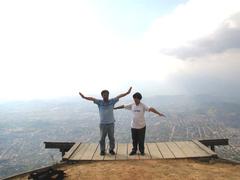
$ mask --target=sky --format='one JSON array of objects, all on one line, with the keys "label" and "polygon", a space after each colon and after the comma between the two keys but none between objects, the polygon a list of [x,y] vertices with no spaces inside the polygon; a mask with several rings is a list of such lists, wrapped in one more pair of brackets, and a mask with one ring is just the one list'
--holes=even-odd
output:
[{"label": "sky", "polygon": [[240,0],[124,0],[75,0],[43,0],[39,1],[31,0],[0,0],[0,101],[11,100],[23,100],[62,97],[69,96],[78,96],[79,91],[86,95],[92,96],[99,95],[102,89],[108,89],[112,96],[125,92],[132,86],[134,92],[139,91],[146,96],[186,94],[204,94],[227,95],[239,97],[240,87],[240,41]]}]

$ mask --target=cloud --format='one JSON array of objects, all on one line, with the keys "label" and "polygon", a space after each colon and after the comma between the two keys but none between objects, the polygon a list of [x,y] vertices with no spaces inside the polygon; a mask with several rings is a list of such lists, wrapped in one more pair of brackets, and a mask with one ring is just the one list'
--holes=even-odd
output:
[{"label": "cloud", "polygon": [[204,58],[200,57],[193,59],[196,61],[183,61],[185,65],[185,69],[181,72],[178,72],[170,77],[168,81],[175,85],[179,89],[178,93],[181,94],[203,94],[203,93],[236,97],[240,98],[239,97],[240,85],[238,78],[240,75],[239,66],[240,68],[240,60],[239,62],[240,55],[240,51],[235,49],[231,49],[221,53],[215,54],[210,54],[205,56]]},{"label": "cloud", "polygon": [[145,44],[160,53],[164,53],[174,55],[178,57],[187,57],[193,54],[200,55],[212,52],[220,52],[226,49],[240,46],[235,38],[239,38],[239,19],[240,5],[240,1],[236,0],[197,0],[189,0],[187,3],[179,5],[174,11],[156,20],[145,34]]},{"label": "cloud", "polygon": [[[174,93],[183,92],[175,85],[178,81],[173,80],[168,84],[168,77],[172,74],[180,77],[185,74],[195,77],[199,71],[191,72],[194,66],[203,67],[200,72],[206,72],[206,67],[212,70],[220,65],[213,58],[224,59],[237,58],[229,48],[229,42],[234,49],[239,46],[237,39],[239,23],[237,24],[239,16],[231,16],[240,11],[240,0],[191,0],[177,7],[176,10],[167,15],[156,20],[142,39],[133,40],[121,38],[105,25],[92,6],[86,1],[73,1],[69,2],[61,1],[34,1],[26,0],[21,1],[0,1],[0,23],[2,27],[0,31],[0,60],[1,64],[0,71],[1,93],[0,98],[27,98],[70,95],[80,90],[91,93],[98,92],[103,88],[118,89],[121,85],[122,89],[135,84],[139,87],[143,84],[143,89],[158,93],[157,84],[162,86],[162,93],[167,94],[170,90]],[[187,49],[180,51],[185,52],[184,56],[189,57],[190,52],[192,57],[198,53],[204,54],[208,57],[214,52],[219,52],[221,56],[212,56],[206,59],[213,61],[214,65],[207,64],[191,63],[181,60],[176,48],[184,48],[189,44],[195,47],[195,54]],[[221,47],[210,45],[220,41],[222,37],[226,43]],[[215,76],[220,75],[222,71],[216,70]],[[162,54],[164,48],[170,55]],[[209,48],[199,50],[202,45]],[[211,73],[207,73],[206,78],[211,77]],[[193,58],[200,60],[200,55]],[[222,24],[224,20],[226,24]]]},{"label": "cloud", "polygon": [[203,38],[198,39],[188,43],[188,45],[187,45],[172,49],[166,49],[165,52],[167,54],[176,56],[182,59],[193,58],[195,58],[201,56],[205,56],[209,54],[215,54],[219,53],[224,52],[230,49],[239,49],[240,47],[240,13],[236,14],[230,18],[224,21],[220,27],[213,33]]},{"label": "cloud", "polygon": [[[19,1],[0,1],[0,22],[1,26],[0,31],[0,72],[1,92],[0,99],[10,98],[10,99],[26,97],[26,98],[51,96],[58,95],[67,95],[73,93],[80,86],[86,85],[91,89],[94,80],[98,79],[95,75],[99,71],[101,63],[106,65],[109,61],[109,57],[103,56],[107,51],[111,51],[117,44],[112,45],[116,38],[112,36],[111,32],[102,25],[94,9],[85,1],[78,1],[74,0],[69,2],[60,0],[46,1],[48,0],[36,1],[27,0]],[[101,75],[106,75],[106,72],[102,72]]]}]

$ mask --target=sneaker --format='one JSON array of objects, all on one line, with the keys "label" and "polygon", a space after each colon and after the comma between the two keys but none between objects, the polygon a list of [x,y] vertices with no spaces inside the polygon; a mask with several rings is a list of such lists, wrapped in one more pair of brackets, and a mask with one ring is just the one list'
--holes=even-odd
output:
[{"label": "sneaker", "polygon": [[144,156],[146,154],[143,152],[141,152],[140,155]]},{"label": "sneaker", "polygon": [[132,155],[136,155],[136,152],[135,151],[131,151],[129,155],[131,156]]},{"label": "sneaker", "polygon": [[109,152],[111,155],[115,155],[116,153],[115,154],[114,150],[110,150]]},{"label": "sneaker", "polygon": [[102,156],[106,155],[105,154],[105,151],[101,151],[100,154]]}]

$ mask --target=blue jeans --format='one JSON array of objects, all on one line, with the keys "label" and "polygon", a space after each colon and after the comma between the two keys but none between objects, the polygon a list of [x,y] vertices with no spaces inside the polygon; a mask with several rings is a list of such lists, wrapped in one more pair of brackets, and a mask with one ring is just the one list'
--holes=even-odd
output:
[{"label": "blue jeans", "polygon": [[99,140],[100,145],[100,149],[101,151],[105,151],[105,140],[107,135],[108,135],[109,141],[109,150],[114,150],[115,146],[114,130],[114,123],[110,123],[112,124],[100,124],[100,142]]}]

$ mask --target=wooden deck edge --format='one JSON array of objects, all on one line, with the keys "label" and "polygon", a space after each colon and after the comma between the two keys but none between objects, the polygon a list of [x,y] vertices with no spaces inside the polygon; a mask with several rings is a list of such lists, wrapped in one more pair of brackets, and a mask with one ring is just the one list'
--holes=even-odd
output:
[{"label": "wooden deck edge", "polygon": [[72,146],[72,147],[62,158],[63,161],[68,160],[69,160],[72,155],[81,144],[80,142],[76,143]]},{"label": "wooden deck edge", "polygon": [[207,147],[203,144],[197,140],[192,140],[192,142],[193,142],[197,145],[203,150],[213,157],[218,157],[216,153]]},{"label": "wooden deck edge", "polygon": [[[208,161],[213,160],[213,157],[208,157],[204,156],[206,157],[198,157],[176,158],[169,158],[153,159],[137,159],[141,161],[150,160],[158,160],[156,161],[163,160],[185,160],[194,160],[202,162],[210,162]],[[87,163],[102,162],[106,162],[106,159],[105,161],[103,160],[67,160],[69,161],[64,161],[65,164],[62,165],[65,165],[79,163]],[[216,157],[218,158],[214,158],[214,162],[225,163],[236,165],[239,165],[240,163],[239,161],[236,161],[222,158]],[[135,159],[117,159],[113,161],[135,161]],[[107,162],[112,161],[114,160],[107,160]]]},{"label": "wooden deck edge", "polygon": [[219,159],[218,156],[197,156],[195,157],[179,157],[175,158],[177,157],[171,158],[159,158],[153,159],[151,158],[147,159],[149,158],[143,159],[127,159],[129,158],[125,159],[100,159],[98,160],[94,159],[90,160],[84,159],[75,160],[69,159],[63,162],[70,163],[87,162],[108,162],[113,161],[111,162],[122,161],[134,161],[151,160],[180,160],[186,159],[191,160],[191,159],[194,160],[204,160],[208,161],[212,159],[212,158],[217,159]]}]

